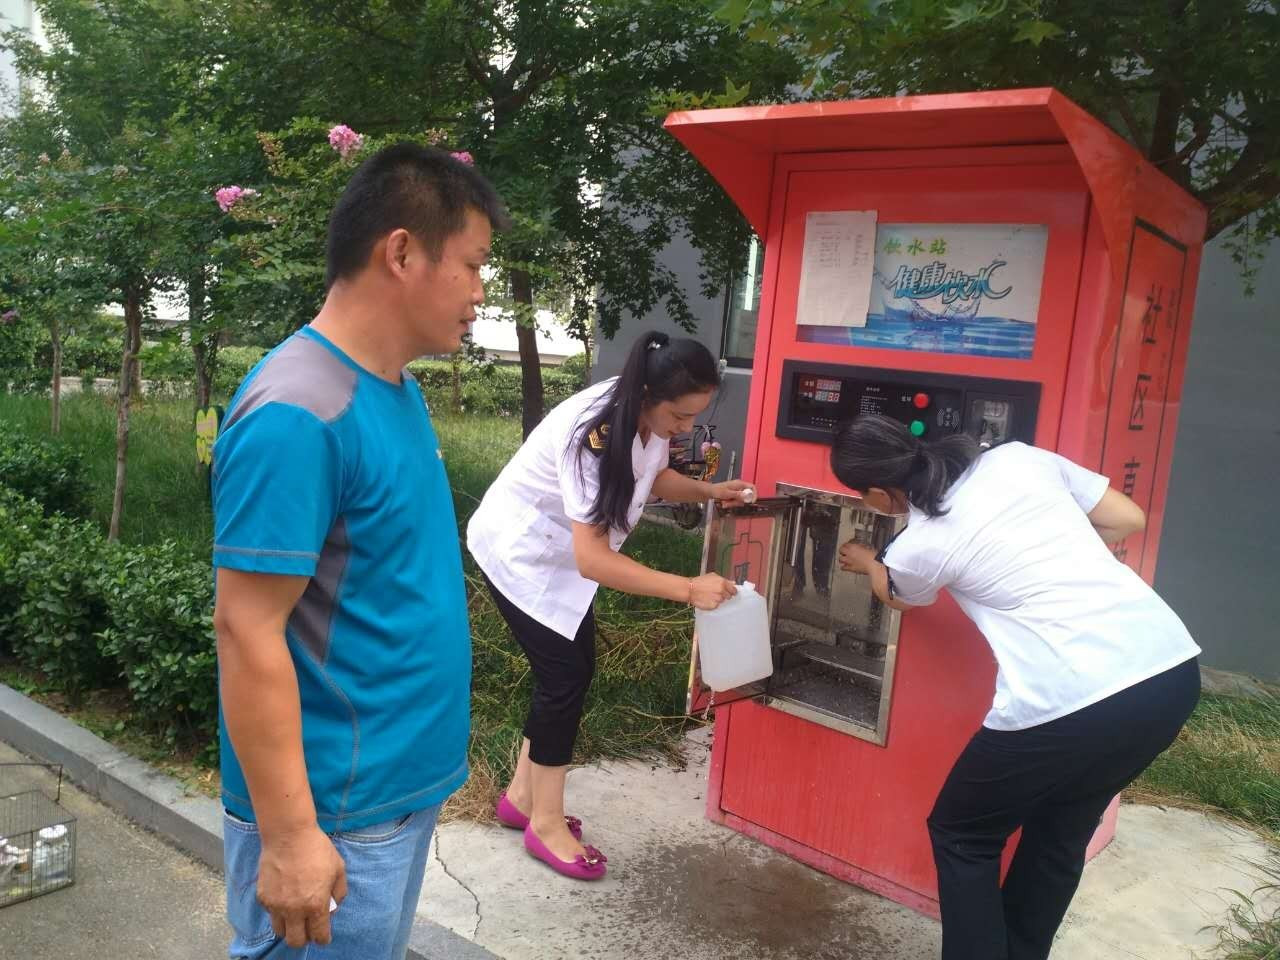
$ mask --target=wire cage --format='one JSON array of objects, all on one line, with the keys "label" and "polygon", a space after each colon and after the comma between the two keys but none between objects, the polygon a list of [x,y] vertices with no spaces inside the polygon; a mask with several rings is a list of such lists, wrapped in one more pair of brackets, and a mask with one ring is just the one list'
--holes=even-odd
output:
[{"label": "wire cage", "polygon": [[76,818],[60,805],[61,770],[59,768],[59,785],[58,800],[52,800],[39,790],[31,790],[0,798],[0,908],[64,888],[74,883],[76,860]]}]

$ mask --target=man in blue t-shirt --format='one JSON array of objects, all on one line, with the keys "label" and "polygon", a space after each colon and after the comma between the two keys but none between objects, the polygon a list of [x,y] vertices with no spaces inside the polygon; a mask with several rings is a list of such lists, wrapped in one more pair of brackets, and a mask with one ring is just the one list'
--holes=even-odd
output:
[{"label": "man in blue t-shirt", "polygon": [[483,298],[481,268],[488,258],[492,229],[505,227],[506,215],[492,185],[473,168],[438,150],[403,143],[375,153],[357,169],[331,214],[327,246],[327,298],[315,320],[263,358],[233,396],[213,453],[217,638],[220,682],[225,857],[232,958],[301,958],[309,943],[326,944],[329,960],[403,960],[423,876],[428,846],[441,803],[466,780],[471,650],[458,533],[439,443],[416,383],[404,366],[419,355],[456,351]]}]

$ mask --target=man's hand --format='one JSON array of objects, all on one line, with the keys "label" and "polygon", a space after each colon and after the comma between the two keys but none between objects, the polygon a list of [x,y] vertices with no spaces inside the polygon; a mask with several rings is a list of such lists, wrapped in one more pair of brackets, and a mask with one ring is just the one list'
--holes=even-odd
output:
[{"label": "man's hand", "polygon": [[314,825],[263,839],[257,887],[258,900],[269,913],[275,934],[283,938],[290,947],[300,948],[311,942],[324,946],[331,942],[330,915],[330,898],[341,904],[347,892],[344,862],[328,836]]},{"label": "man's hand", "polygon": [[723,509],[750,503],[756,499],[756,491],[753,485],[741,480],[729,480],[711,485],[711,499],[715,499]]},{"label": "man's hand", "polygon": [[252,573],[219,568],[214,618],[216,631],[223,719],[246,778],[262,842],[258,879],[258,899],[271,915],[273,930],[292,947],[330,943],[329,897],[340,901],[346,894],[345,865],[329,838],[319,829],[305,763],[300,702],[296,673],[285,639],[285,624],[309,582],[307,577]]},{"label": "man's hand", "polygon": [[868,575],[876,561],[876,553],[869,547],[852,540],[839,547],[839,559],[841,569],[847,572]]}]

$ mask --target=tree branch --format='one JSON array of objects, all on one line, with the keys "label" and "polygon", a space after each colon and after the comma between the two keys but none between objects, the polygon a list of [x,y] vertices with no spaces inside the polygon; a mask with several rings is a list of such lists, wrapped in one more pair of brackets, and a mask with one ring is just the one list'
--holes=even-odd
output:
[{"label": "tree branch", "polygon": [[[1163,76],[1159,92],[1149,148],[1147,152],[1148,159],[1164,172],[1177,179],[1175,161],[1177,150],[1177,141],[1181,117],[1186,100],[1182,79],[1176,71],[1166,70]],[[1172,0],[1169,5],[1170,22],[1175,23],[1182,20],[1191,0]]]},{"label": "tree branch", "polygon": [[1184,186],[1190,182],[1190,171],[1188,163],[1209,140],[1213,132],[1212,115],[1193,122],[1193,136],[1178,152],[1173,159],[1174,163],[1183,171],[1184,178],[1183,182]]},{"label": "tree branch", "polygon": [[1163,172],[1173,176],[1173,167],[1177,153],[1177,138],[1181,114],[1184,103],[1179,82],[1171,79],[1162,86],[1159,94],[1149,147],[1147,154],[1149,160]]},{"label": "tree branch", "polygon": [[506,96],[499,98],[495,98],[494,105],[495,112],[500,110],[508,115],[517,111],[527,103],[538,90],[557,75],[557,67],[545,63],[541,68],[530,73],[529,79],[518,89],[514,89]]},{"label": "tree branch", "polygon": [[481,60],[478,54],[473,48],[469,40],[463,40],[462,45],[464,54],[463,59],[468,73],[485,92],[491,92],[493,76]]},{"label": "tree branch", "polygon": [[1238,132],[1247,135],[1251,132],[1247,124],[1238,117],[1229,113],[1223,109],[1218,109],[1214,111],[1214,116],[1221,120],[1228,126],[1233,128]]},{"label": "tree branch", "polygon": [[1206,240],[1211,239],[1243,218],[1265,206],[1280,194],[1280,173],[1261,173],[1239,185],[1238,189],[1222,195],[1216,202],[1206,202],[1209,207],[1209,219]]},{"label": "tree branch", "polygon": [[412,43],[389,35],[367,26],[360,20],[350,20],[342,16],[336,11],[331,11],[333,25],[349,30],[373,40],[407,51],[414,51],[416,47]]},{"label": "tree branch", "polygon": [[1146,139],[1142,127],[1128,102],[1122,97],[1117,95],[1110,98],[1111,104],[1123,120],[1133,142],[1140,149]]},{"label": "tree branch", "polygon": [[1268,159],[1267,151],[1262,148],[1257,140],[1250,140],[1245,146],[1234,164],[1211,186],[1200,192],[1200,199],[1212,209],[1228,200],[1233,195],[1239,193],[1246,183],[1263,173]]}]

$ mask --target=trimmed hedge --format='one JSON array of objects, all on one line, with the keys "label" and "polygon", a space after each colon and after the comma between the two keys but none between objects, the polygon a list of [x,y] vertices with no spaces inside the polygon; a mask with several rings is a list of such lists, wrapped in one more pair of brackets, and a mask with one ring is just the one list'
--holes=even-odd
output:
[{"label": "trimmed hedge", "polygon": [[[521,371],[518,366],[493,364],[485,365],[464,364],[460,369],[463,410],[468,413],[519,417],[523,407],[521,392]],[[454,368],[449,361],[416,361],[408,367],[419,382],[429,406],[433,412],[454,412]],[[544,366],[542,373],[544,392],[544,408],[548,411],[585,386],[584,371],[573,368],[567,371]]]},{"label": "trimmed hedge", "polygon": [[173,542],[142,548],[110,543],[93,524],[55,514],[44,516],[38,503],[0,485],[0,647],[26,666],[41,671],[48,686],[76,698],[89,689],[127,686],[139,723],[174,740],[181,738],[216,743],[217,719],[216,641],[212,623],[213,586],[209,566]]},{"label": "trimmed hedge", "polygon": [[40,504],[0,484],[0,651],[8,652],[10,634],[6,627],[22,601],[25,574],[19,570],[19,561],[29,554],[42,526],[43,510]]},{"label": "trimmed hedge", "polygon": [[0,480],[11,490],[37,501],[46,511],[62,513],[72,517],[84,518],[90,515],[90,486],[79,454],[62,444],[49,440],[32,438],[0,424]]},{"label": "trimmed hedge", "polygon": [[192,561],[190,553],[171,541],[156,546],[124,550],[103,585],[109,613],[107,624],[98,634],[98,648],[125,682],[134,705],[150,726],[172,739],[185,734],[198,733],[216,737],[217,701],[216,637],[212,619],[213,600],[212,575],[208,563]]},{"label": "trimmed hedge", "polygon": [[[16,605],[0,629],[0,637],[20,662],[43,673],[52,685],[76,699],[89,689],[109,685],[113,670],[99,649],[95,632],[109,619],[104,583],[118,548],[104,539],[93,524],[53,514],[22,535],[29,537],[16,557],[11,573],[16,581]],[[7,539],[5,532],[0,530],[0,539]]]}]

